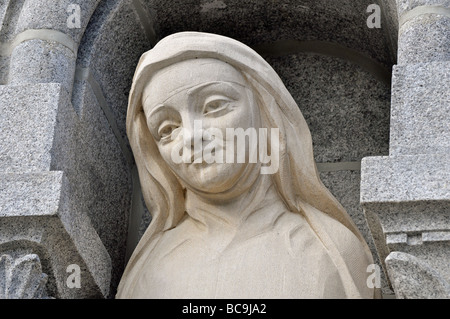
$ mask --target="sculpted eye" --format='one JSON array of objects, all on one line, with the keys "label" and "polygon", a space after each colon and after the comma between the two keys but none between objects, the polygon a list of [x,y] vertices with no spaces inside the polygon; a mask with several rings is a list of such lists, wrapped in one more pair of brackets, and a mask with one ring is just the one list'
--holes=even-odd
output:
[{"label": "sculpted eye", "polygon": [[228,108],[229,104],[231,101],[227,99],[228,100],[222,99],[216,99],[206,103],[204,108],[203,110],[203,114],[215,114],[225,110]]},{"label": "sculpted eye", "polygon": [[158,130],[158,134],[161,139],[166,139],[170,137],[179,127],[177,124],[172,123],[168,123],[160,126],[160,127]]}]

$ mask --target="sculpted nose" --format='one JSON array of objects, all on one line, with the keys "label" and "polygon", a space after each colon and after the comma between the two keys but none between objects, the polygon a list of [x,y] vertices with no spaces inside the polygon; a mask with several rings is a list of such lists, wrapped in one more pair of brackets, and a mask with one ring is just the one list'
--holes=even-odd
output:
[{"label": "sculpted nose", "polygon": [[183,135],[183,157],[185,161],[189,158],[189,162],[192,163],[196,159],[198,160],[194,162],[200,161],[202,152],[203,138],[203,134],[204,134],[201,120],[194,120],[188,125],[184,125],[182,133]]},{"label": "sculpted nose", "polygon": [[183,139],[185,146],[189,145],[193,145],[195,141],[200,142],[203,140],[203,125],[201,120],[191,120],[191,121],[183,123]]},{"label": "sculpted nose", "polygon": [[189,148],[193,147],[194,143],[194,132],[185,127],[184,126],[182,132],[183,144],[185,148]]}]

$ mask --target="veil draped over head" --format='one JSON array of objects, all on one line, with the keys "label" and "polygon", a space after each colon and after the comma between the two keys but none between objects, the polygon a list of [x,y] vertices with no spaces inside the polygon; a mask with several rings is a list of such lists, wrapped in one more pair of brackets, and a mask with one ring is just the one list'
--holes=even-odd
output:
[{"label": "veil draped over head", "polygon": [[[325,214],[336,220],[350,230],[359,240],[369,263],[373,263],[369,248],[359,231],[345,210],[324,185],[320,181],[314,160],[311,135],[306,122],[293,98],[277,74],[263,58],[249,47],[233,39],[213,34],[194,32],[181,32],[169,36],[163,39],[152,49],[142,55],[136,69],[130,93],[126,125],[128,137],[135,157],[145,201],[152,215],[152,221],[136,248],[127,266],[118,290],[118,296],[133,285],[143,262],[153,248],[155,237],[163,231],[175,227],[185,213],[183,188],[162,158],[148,128],[142,104],[142,92],[157,71],[178,62],[191,59],[208,58],[221,60],[231,65],[244,74],[260,101],[261,112],[269,127],[279,128],[280,137],[279,150],[279,169],[272,177],[279,193],[289,210],[294,213],[302,214],[328,251],[338,269],[344,269],[341,275],[343,281],[354,282],[354,274],[349,270],[341,253],[329,235],[330,230],[323,226],[320,216]],[[346,288],[348,296],[353,297],[361,296],[357,287],[350,285]]]}]

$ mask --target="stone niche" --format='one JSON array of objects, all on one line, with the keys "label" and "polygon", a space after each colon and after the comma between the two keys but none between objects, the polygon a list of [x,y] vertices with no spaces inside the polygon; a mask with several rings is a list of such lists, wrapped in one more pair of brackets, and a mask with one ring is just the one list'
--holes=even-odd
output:
[{"label": "stone niche", "polygon": [[[250,0],[65,0],[56,2],[48,0],[7,0],[0,3],[0,120],[0,254],[5,265],[33,264],[37,278],[46,277],[39,284],[46,286],[33,296],[62,298],[95,297],[112,298],[129,257],[151,219],[151,206],[147,209],[143,203],[136,169],[125,131],[127,101],[133,75],[139,56],[165,36],[180,31],[199,31],[220,34],[236,39],[252,47],[273,66],[298,104],[311,130],[317,165],[323,182],[348,211],[369,244],[377,264],[382,266],[360,202],[361,159],[365,156],[389,156],[391,69],[396,62],[398,24],[395,1],[315,0],[258,1]],[[367,7],[375,2],[381,7],[382,28],[369,28]],[[68,268],[73,263],[81,268],[81,288],[67,288]],[[79,27],[69,27],[67,21],[73,10],[67,10],[72,4],[79,8]],[[383,271],[382,290],[386,296],[394,293]],[[7,280],[0,273],[0,282]]]}]

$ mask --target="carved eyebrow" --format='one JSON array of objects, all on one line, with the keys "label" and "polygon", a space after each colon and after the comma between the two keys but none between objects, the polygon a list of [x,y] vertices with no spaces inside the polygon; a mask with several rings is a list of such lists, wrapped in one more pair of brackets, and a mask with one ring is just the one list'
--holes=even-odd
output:
[{"label": "carved eyebrow", "polygon": [[[187,90],[187,93],[189,96],[209,86],[220,85],[227,85],[228,88],[232,89],[233,93],[237,95],[240,94],[229,84],[235,84],[240,86],[244,88],[246,88],[246,86],[240,83],[232,81],[211,81],[213,82],[208,82],[199,84],[192,87]],[[151,117],[151,116],[162,108],[167,107],[164,103],[161,103],[154,106],[148,115],[147,118]],[[172,92],[172,93],[166,100],[178,93],[186,89],[186,87],[182,87]],[[143,104],[144,104],[147,99],[149,95],[144,99]]]},{"label": "carved eyebrow", "polygon": [[147,118],[149,118],[153,116],[153,114],[157,112],[161,109],[167,106],[165,105],[161,103],[162,104],[157,104],[150,112],[147,116]]},{"label": "carved eyebrow", "polygon": [[228,82],[220,81],[214,81],[212,82],[202,83],[191,88],[187,90],[187,94],[190,95],[191,95],[205,88],[205,87],[223,84],[227,85],[229,88],[233,90],[233,93],[238,94],[238,92],[230,85],[231,83],[234,84],[241,86],[245,88],[245,87],[243,84],[235,82],[227,81]]}]

